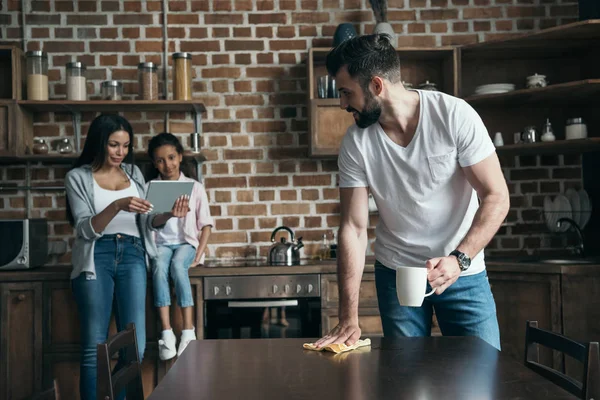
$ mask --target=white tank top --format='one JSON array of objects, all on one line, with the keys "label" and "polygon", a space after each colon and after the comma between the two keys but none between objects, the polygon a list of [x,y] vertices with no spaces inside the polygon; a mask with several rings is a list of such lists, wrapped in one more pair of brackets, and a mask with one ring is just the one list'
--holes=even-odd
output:
[{"label": "white tank top", "polygon": [[[130,185],[128,188],[120,190],[108,190],[100,187],[94,178],[94,205],[97,214],[110,205],[113,202],[121,198],[133,196],[140,197],[136,186],[134,182],[130,180]],[[102,233],[105,234],[114,234],[119,233],[137,237],[140,237],[139,231],[136,224],[136,214],[131,212],[119,211],[117,214],[106,227]]]}]

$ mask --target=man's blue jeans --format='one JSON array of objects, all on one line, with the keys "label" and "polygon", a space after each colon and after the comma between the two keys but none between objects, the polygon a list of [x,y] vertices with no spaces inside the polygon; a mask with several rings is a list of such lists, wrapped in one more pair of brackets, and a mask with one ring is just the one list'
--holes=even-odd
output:
[{"label": "man's blue jeans", "polygon": [[113,308],[118,331],[124,330],[127,324],[133,322],[135,325],[139,356],[143,357],[146,342],[145,309],[147,274],[144,248],[142,242],[139,238],[121,234],[106,235],[95,241],[94,260],[96,271],[96,280],[88,280],[83,272],[71,282],[77,306],[81,327],[80,395],[82,400],[95,400],[97,383],[97,345],[107,340],[110,320]]},{"label": "man's blue jeans", "polygon": [[[440,295],[435,294],[425,298],[422,307],[408,307],[400,306],[396,292],[396,271],[383,266],[379,261],[375,263],[375,273],[377,293],[384,334],[387,338],[403,336],[409,337],[424,336],[430,336],[431,332],[432,311],[434,310],[443,336],[477,336],[500,350],[500,338],[495,303],[485,271],[474,275],[461,277]],[[427,292],[431,291],[431,287],[427,283]]]}]

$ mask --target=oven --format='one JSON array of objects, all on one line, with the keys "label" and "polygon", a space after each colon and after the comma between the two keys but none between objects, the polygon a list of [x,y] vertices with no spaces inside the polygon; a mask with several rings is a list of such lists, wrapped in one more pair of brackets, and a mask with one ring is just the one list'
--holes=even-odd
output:
[{"label": "oven", "polygon": [[315,338],[321,336],[320,274],[304,274],[300,275],[223,276],[204,277],[204,339],[267,338]]}]

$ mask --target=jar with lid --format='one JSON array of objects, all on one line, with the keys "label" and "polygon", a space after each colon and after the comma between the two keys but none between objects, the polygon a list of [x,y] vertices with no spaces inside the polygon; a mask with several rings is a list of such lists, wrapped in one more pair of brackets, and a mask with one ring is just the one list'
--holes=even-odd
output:
[{"label": "jar with lid", "polygon": [[61,154],[68,154],[73,152],[73,148],[68,138],[64,138],[59,141],[59,142],[57,146],[57,151]]},{"label": "jar with lid", "polygon": [[32,150],[34,154],[47,154],[49,150],[49,148],[47,144],[44,139],[37,138],[33,138],[33,145]]},{"label": "jar with lid", "polygon": [[157,66],[152,62],[145,62],[138,65],[139,98],[143,100],[158,100],[158,81]]},{"label": "jar with lid", "polygon": [[105,100],[121,100],[123,93],[123,87],[121,81],[112,80],[102,82],[101,87],[102,98]]},{"label": "jar with lid", "polygon": [[174,70],[173,76],[174,76],[173,88],[174,96],[173,96],[175,100],[192,100],[192,58],[191,53],[181,52],[173,54]]},{"label": "jar with lid", "polygon": [[26,53],[27,61],[27,96],[28,100],[48,100],[48,58],[47,53],[40,51],[29,51]]},{"label": "jar with lid", "polygon": [[582,117],[573,118],[567,119],[566,124],[565,133],[566,131],[566,139],[570,140],[573,139],[582,139],[587,138],[587,127]]},{"label": "jar with lid", "polygon": [[67,98],[68,100],[83,101],[87,100],[86,77],[86,66],[81,62],[71,62],[66,64],[66,76]]}]

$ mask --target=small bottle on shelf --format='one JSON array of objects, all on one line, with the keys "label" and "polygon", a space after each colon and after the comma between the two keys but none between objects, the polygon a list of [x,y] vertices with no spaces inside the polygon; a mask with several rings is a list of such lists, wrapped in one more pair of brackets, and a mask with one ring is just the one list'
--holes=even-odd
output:
[{"label": "small bottle on shelf", "polygon": [[321,260],[325,260],[329,258],[329,253],[330,253],[326,234],[323,234],[323,239],[319,252],[319,259]]}]

